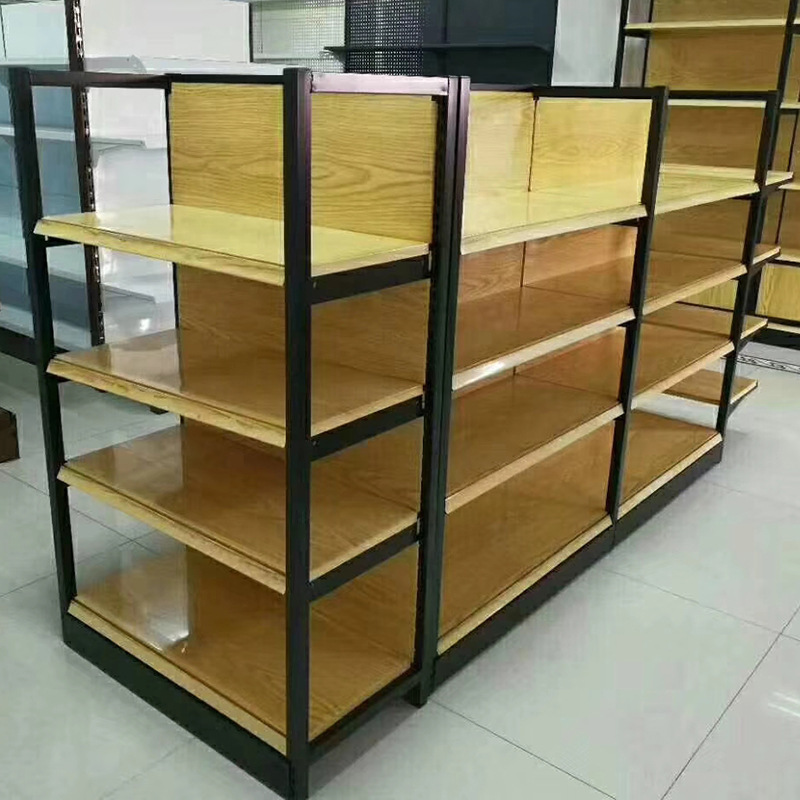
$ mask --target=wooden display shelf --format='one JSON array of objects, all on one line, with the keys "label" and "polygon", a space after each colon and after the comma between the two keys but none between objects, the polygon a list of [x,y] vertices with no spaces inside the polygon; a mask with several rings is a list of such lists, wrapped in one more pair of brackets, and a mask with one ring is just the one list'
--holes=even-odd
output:
[{"label": "wooden display shelf", "polygon": [[[666,252],[691,256],[702,256],[706,258],[722,259],[730,261],[740,261],[744,253],[744,241],[704,235],[670,233],[668,237],[658,243],[652,252],[653,257],[660,252]],[[759,264],[773,259],[781,253],[780,245],[768,243],[757,243],[755,249],[754,264]],[[651,274],[653,269],[651,255]]]},{"label": "wooden display shelf", "polygon": [[[732,351],[733,345],[725,335],[664,326],[647,322],[642,327],[639,362],[636,378],[634,407],[663,392]],[[619,389],[619,378],[624,352],[625,333],[620,329],[596,338],[550,358],[546,357],[523,369],[523,373],[538,379],[602,395],[616,395]]]},{"label": "wooden display shelf", "polygon": [[788,183],[781,187],[784,191],[800,191],[800,182],[794,181]]},{"label": "wooden display shelf", "polygon": [[[80,589],[69,613],[280,751],[285,752],[286,691],[285,686],[285,601],[281,596],[191,549],[129,564],[99,583]],[[414,594],[416,583],[416,551],[398,557],[315,604],[311,611],[311,688],[310,735],[312,739],[410,668],[413,649]],[[400,598],[386,588],[399,586],[404,590]]]},{"label": "wooden display shelf", "polygon": [[[724,373],[712,370],[701,370],[683,381],[667,390],[666,394],[714,406],[719,405],[723,387]],[[755,390],[758,386],[757,380],[737,376],[734,380],[734,384],[731,399],[732,404],[740,401]]]},{"label": "wooden display shelf", "polygon": [[672,169],[665,165],[661,173],[655,213],[661,214],[716,202],[722,200],[753,195],[759,192],[759,187],[751,173],[750,178],[736,177],[729,174],[711,174],[699,168],[700,172],[687,170],[682,168]]},{"label": "wooden display shelf", "polygon": [[707,452],[722,441],[722,436],[713,429],[658,415],[636,411],[631,421],[621,514],[626,514],[687,468]]},{"label": "wooden display shelf", "polygon": [[[660,325],[706,334],[710,334],[729,337],[732,324],[733,312],[681,303],[661,310],[651,317],[651,322]],[[757,331],[766,326],[767,322],[765,318],[753,316],[746,316],[743,329],[742,338],[747,339],[754,335]]]},{"label": "wooden display shelf", "polygon": [[800,250],[783,249],[780,254],[779,260],[794,264],[800,264]]},{"label": "wooden display shelf", "polygon": [[[286,592],[285,465],[282,453],[196,423],[188,423],[70,460],[59,474],[60,480],[133,517],[282,594]],[[381,498],[362,483],[359,488],[348,482],[335,457],[312,464],[311,545],[311,580],[319,578],[357,555],[415,524],[417,509]],[[379,441],[374,439],[357,446],[365,450],[365,458]],[[412,424],[407,435],[420,437],[420,427]],[[419,474],[413,486],[418,490]]]},{"label": "wooden display shelf", "polygon": [[498,192],[483,194],[469,195],[465,198],[462,243],[462,253],[468,254],[498,247],[640,218],[646,216],[646,210],[642,204],[631,205],[629,201],[629,186],[616,187],[612,184],[589,187],[581,191]]},{"label": "wooden display shelf", "polygon": [[607,425],[448,516],[445,534],[444,566],[439,651],[444,652],[611,525],[605,506],[614,425]]},{"label": "wooden display shelf", "polygon": [[[282,220],[243,215],[182,205],[171,205],[46,217],[35,226],[38,234],[200,268],[279,286],[284,285],[284,224]],[[430,250],[427,243],[316,226],[312,226],[312,275],[317,277],[424,255]]]},{"label": "wooden display shelf", "polygon": [[731,19],[697,20],[639,23],[630,23],[625,26],[625,31],[629,33],[648,32],[657,33],[661,32],[702,31],[722,31],[732,29],[784,29],[786,25],[786,18],[751,18],[749,19]]},{"label": "wooden display shelf", "polygon": [[[51,362],[48,370],[51,374],[178,414],[191,419],[281,447],[285,446],[285,366],[282,352],[266,358],[263,352],[202,363],[182,364],[178,336],[174,330],[140,337],[128,341],[60,355]],[[422,386],[409,381],[324,362],[312,364],[312,434],[316,435],[421,395]]]},{"label": "wooden display shelf", "polygon": [[530,361],[545,354],[618,326],[634,318],[628,297],[612,298],[579,296],[543,288],[537,284],[481,297],[460,304],[458,311],[453,388],[457,390]]},{"label": "wooden display shelf", "polygon": [[[677,253],[651,252],[650,262],[646,293],[645,314],[650,314],[661,308],[744,274],[747,270],[741,262]],[[571,295],[621,301],[629,299],[633,268],[632,259],[621,259],[602,266],[567,273],[539,282],[537,286]]]}]

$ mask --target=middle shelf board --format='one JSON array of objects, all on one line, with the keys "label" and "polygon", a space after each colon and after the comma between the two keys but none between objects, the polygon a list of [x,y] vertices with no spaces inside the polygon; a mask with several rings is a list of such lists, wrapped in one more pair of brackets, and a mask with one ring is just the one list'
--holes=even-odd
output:
[{"label": "middle shelf board", "polygon": [[750,196],[758,193],[759,187],[754,178],[754,172],[735,170],[731,173],[727,171],[716,172],[711,168],[677,165],[664,165],[661,172],[656,207],[656,214],[662,214],[728,199]]},{"label": "middle shelf board", "polygon": [[[71,459],[58,476],[64,483],[138,519],[282,594],[286,589],[285,462],[280,453],[232,435],[191,422]],[[348,481],[346,470],[334,457],[313,463],[311,485],[311,577],[312,581],[417,522],[417,508],[383,498],[371,491],[367,481]],[[416,478],[411,464],[412,486],[395,487],[394,496],[420,491],[419,462],[417,458]],[[361,445],[367,459],[379,440],[373,439]],[[420,439],[421,430],[415,422],[404,435]]]},{"label": "middle shelf board", "polygon": [[[223,273],[278,286],[284,285],[284,224],[282,220],[257,217],[181,205],[167,205],[46,217],[35,226],[38,234],[83,244],[101,246],[113,250]],[[312,226],[311,236],[312,256],[312,276],[317,277],[426,255],[430,250],[427,243],[316,226]]]},{"label": "middle shelf board", "polygon": [[[204,363],[182,364],[178,332],[173,330],[57,356],[48,367],[51,374],[140,402],[283,448],[286,441],[285,401],[285,361],[282,353],[237,356],[226,360],[217,359]],[[312,366],[313,375],[311,397],[312,435],[319,434],[422,395],[422,386],[409,380],[381,375],[330,363],[315,361]]]},{"label": "middle shelf board", "polygon": [[[662,309],[651,317],[651,321],[657,324],[699,333],[728,337],[732,326],[732,313],[724,310],[703,307],[685,303],[679,303],[667,308]],[[767,319],[755,316],[747,315],[744,321],[742,339],[749,339],[757,332],[767,325]]]},{"label": "middle shelf board", "polygon": [[[683,381],[667,390],[667,394],[710,405],[719,405],[722,391],[724,374],[713,370],[701,370]],[[743,399],[755,390],[758,386],[758,380],[737,376],[734,381],[731,403],[736,403]]]}]

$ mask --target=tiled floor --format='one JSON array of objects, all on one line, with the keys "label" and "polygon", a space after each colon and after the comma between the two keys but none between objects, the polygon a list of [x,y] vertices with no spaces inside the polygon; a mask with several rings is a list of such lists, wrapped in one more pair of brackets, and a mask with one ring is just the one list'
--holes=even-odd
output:
[{"label": "tiled floor", "polygon": [[[759,377],[762,388],[735,413],[724,463],[440,690],[422,712],[400,704],[383,713],[318,765],[312,779],[319,800],[517,800],[793,800],[800,797],[800,420],[800,376],[746,366],[742,372]],[[49,518],[35,383],[31,369],[0,357],[0,404],[20,415],[23,459],[0,467],[0,800],[248,800],[275,796],[67,649],[59,639]],[[64,386],[65,431],[71,453],[94,449],[170,423],[171,419],[78,386]],[[110,563],[163,546],[163,540],[142,525],[76,495],[74,523],[80,570],[101,570]]]}]

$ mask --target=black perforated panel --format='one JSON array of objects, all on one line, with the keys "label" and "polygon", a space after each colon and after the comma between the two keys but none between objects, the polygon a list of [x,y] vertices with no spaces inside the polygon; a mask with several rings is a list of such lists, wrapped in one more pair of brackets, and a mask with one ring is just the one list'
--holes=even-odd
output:
[{"label": "black perforated panel", "polygon": [[[419,45],[422,41],[424,0],[349,0],[346,24],[346,43],[353,46],[408,46]],[[385,51],[354,53],[348,54],[347,71],[391,74],[416,75],[422,73],[422,56],[421,52],[397,51]]]}]

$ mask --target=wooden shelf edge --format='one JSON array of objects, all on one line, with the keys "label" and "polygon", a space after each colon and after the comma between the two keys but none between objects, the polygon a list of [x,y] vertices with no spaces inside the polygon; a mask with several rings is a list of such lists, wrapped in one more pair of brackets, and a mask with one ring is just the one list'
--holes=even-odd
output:
[{"label": "wooden shelf edge", "polygon": [[781,245],[775,245],[774,247],[759,254],[757,254],[753,261],[754,265],[757,265],[771,260],[781,255]]},{"label": "wooden shelf edge", "polygon": [[767,320],[767,329],[774,330],[793,334],[800,335],[800,324],[797,326],[793,326],[781,323],[773,322]]},{"label": "wooden shelf edge", "polygon": [[453,391],[459,390],[507,371],[514,367],[523,366],[547,354],[610,330],[634,319],[634,312],[629,308],[614,313],[597,321],[564,332],[529,346],[507,353],[499,355],[492,359],[456,372],[453,377]]},{"label": "wooden shelf edge", "polygon": [[606,412],[580,425],[531,451],[520,458],[448,496],[446,500],[445,509],[448,515],[458,509],[560,451],[621,416],[623,412],[622,406],[618,404]]},{"label": "wooden shelf edge", "polygon": [[286,751],[286,738],[263,722],[204,683],[177,667],[153,650],[122,631],[86,605],[79,598],[71,602],[69,609],[70,615],[77,619],[171,681],[218,711],[284,755]]},{"label": "wooden shelf edge", "polygon": [[742,263],[709,277],[678,288],[663,296],[646,302],[644,308],[644,314],[647,315],[706,290],[714,287],[741,276],[748,271]]},{"label": "wooden shelf edge", "polygon": [[722,435],[710,429],[711,436],[705,443],[635,494],[620,505],[620,516],[624,516],[669,482],[717,445],[722,442]]},{"label": "wooden shelf edge", "polygon": [[219,409],[196,400],[191,400],[163,391],[143,386],[137,383],[66,362],[56,358],[49,364],[48,373],[84,385],[182,416],[253,439],[282,448],[287,444],[285,430],[247,417],[243,415]]},{"label": "wooden shelf edge", "polygon": [[800,251],[785,250],[784,248],[781,252],[778,260],[792,264],[800,264]]},{"label": "wooden shelf edge", "polygon": [[611,519],[607,515],[589,529],[580,534],[563,548],[481,608],[457,626],[439,638],[438,653],[442,654],[514,600],[611,526]]},{"label": "wooden shelf edge", "polygon": [[768,28],[783,29],[786,25],[786,19],[778,18],[745,18],[743,19],[694,20],[664,22],[630,23],[625,26],[625,32],[655,32],[708,31]]},{"label": "wooden shelf edge", "polygon": [[[720,391],[714,391],[714,396],[702,394],[691,386],[682,387],[681,384],[677,384],[666,391],[666,394],[687,400],[714,406],[718,406],[721,390],[723,373],[712,372],[712,376],[715,380],[715,390],[718,383]],[[731,399],[731,403],[738,403],[755,390],[758,386],[758,380],[741,377],[736,377],[734,384],[734,389]]]}]

